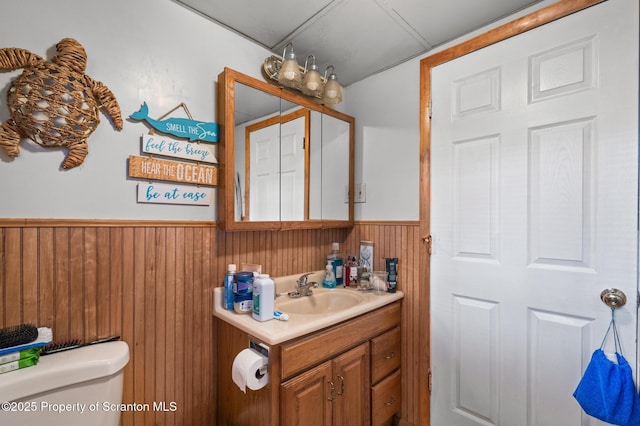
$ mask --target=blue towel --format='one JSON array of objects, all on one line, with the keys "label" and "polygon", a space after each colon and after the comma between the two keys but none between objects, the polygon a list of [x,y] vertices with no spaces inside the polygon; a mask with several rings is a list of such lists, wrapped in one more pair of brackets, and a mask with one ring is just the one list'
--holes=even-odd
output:
[{"label": "blue towel", "polygon": [[640,426],[640,398],[634,384],[632,370],[625,358],[616,351],[618,363],[613,362],[606,357],[602,349],[596,349],[592,355],[591,360],[573,395],[586,413],[596,418],[615,425],[626,426]]}]

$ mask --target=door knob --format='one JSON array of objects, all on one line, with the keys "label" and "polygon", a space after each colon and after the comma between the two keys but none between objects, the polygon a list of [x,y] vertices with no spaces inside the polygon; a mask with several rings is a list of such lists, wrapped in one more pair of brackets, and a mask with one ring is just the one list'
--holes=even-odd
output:
[{"label": "door knob", "polygon": [[609,288],[602,291],[600,295],[601,300],[608,306],[613,309],[621,307],[625,305],[627,300],[626,296],[624,292],[618,289],[613,288]]}]

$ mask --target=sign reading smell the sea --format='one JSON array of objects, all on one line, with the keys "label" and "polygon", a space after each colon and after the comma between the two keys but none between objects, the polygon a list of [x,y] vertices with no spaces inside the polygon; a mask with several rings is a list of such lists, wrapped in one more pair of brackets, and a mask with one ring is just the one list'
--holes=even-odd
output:
[{"label": "sign reading smell the sea", "polygon": [[[181,204],[206,206],[212,203],[212,190],[201,186],[216,186],[218,181],[218,169],[201,163],[217,164],[213,143],[218,141],[218,123],[197,121],[192,119],[186,105],[181,104],[159,119],[153,119],[148,116],[149,111],[146,101],[139,110],[131,115],[132,119],[144,121],[159,133],[152,132],[141,136],[141,151],[148,154],[189,160],[197,162],[172,161],[150,157],[129,156],[128,173],[129,177],[147,179],[148,183],[138,183],[138,203]],[[190,118],[163,118],[181,106]],[[163,181],[178,182],[169,184],[159,184],[151,181]]]},{"label": "sign reading smell the sea", "polygon": [[145,101],[140,110],[131,114],[130,118],[141,121],[145,121],[152,127],[159,132],[187,139],[191,141],[218,142],[218,124],[213,122],[204,122],[191,119],[181,118],[171,118],[160,120],[153,119],[149,117],[149,110]]}]

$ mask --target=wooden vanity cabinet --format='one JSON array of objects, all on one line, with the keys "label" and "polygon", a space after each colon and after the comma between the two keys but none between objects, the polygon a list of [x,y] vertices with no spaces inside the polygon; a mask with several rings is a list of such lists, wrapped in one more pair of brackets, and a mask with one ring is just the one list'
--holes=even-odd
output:
[{"label": "wooden vanity cabinet", "polygon": [[249,345],[250,335],[224,321],[216,319],[217,343],[217,424],[230,426],[327,425],[356,425],[389,424],[400,405],[400,326],[401,302],[397,301],[373,311],[308,335],[270,346],[269,383],[264,389],[242,393],[231,379],[231,365],[236,354]]},{"label": "wooden vanity cabinet", "polygon": [[281,385],[281,422],[282,426],[307,425],[327,426],[332,425],[369,425],[369,345],[365,343],[350,350],[333,359],[296,376]]}]

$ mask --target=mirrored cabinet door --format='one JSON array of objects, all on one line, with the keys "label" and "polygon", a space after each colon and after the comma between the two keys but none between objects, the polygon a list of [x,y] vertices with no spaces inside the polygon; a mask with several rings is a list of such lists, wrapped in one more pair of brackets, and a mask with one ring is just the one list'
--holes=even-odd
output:
[{"label": "mirrored cabinet door", "polygon": [[349,187],[350,155],[350,128],[349,123],[323,113],[321,126],[322,132],[321,146],[322,164],[321,192],[322,196],[322,220],[347,220],[349,216],[349,205],[347,196]]},{"label": "mirrored cabinet door", "polygon": [[222,179],[218,192],[218,225],[225,230],[278,229],[295,229],[328,227],[347,227],[353,225],[353,199],[345,196],[353,186],[353,118],[272,85],[226,68],[218,79],[219,93],[218,121],[223,129],[220,150]]}]

